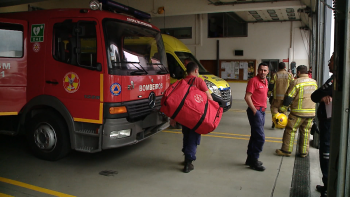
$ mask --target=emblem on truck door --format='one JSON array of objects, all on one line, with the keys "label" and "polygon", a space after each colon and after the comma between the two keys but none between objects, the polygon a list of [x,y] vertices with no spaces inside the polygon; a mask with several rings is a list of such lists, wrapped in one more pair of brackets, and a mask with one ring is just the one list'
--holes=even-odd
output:
[{"label": "emblem on truck door", "polygon": [[154,92],[151,92],[148,98],[149,100],[149,106],[151,109],[155,107],[155,103],[156,97]]},{"label": "emblem on truck door", "polygon": [[110,91],[112,94],[112,95],[116,96],[120,95],[120,94],[122,90],[121,85],[118,83],[113,83],[110,87]]},{"label": "emblem on truck door", "polygon": [[79,89],[80,85],[80,80],[77,74],[73,72],[70,72],[66,74],[63,79],[63,85],[65,90],[69,93],[73,93],[77,91]]}]

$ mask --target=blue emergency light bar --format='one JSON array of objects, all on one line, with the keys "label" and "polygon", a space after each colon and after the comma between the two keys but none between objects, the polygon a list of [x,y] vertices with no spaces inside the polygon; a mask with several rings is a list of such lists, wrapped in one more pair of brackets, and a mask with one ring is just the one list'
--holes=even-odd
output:
[{"label": "blue emergency light bar", "polygon": [[136,9],[122,4],[114,1],[108,0],[98,0],[101,4],[102,2],[102,9],[105,10],[112,10],[117,12],[118,13],[123,13],[131,15],[138,19],[143,20],[152,18],[151,17],[151,15],[147,13]]}]

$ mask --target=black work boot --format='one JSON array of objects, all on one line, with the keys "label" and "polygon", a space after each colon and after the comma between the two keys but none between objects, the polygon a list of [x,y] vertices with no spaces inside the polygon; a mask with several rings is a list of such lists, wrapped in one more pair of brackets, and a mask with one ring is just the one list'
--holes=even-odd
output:
[{"label": "black work boot", "polygon": [[316,188],[317,191],[321,193],[325,191],[326,191],[326,190],[325,186],[319,185],[317,185]]},{"label": "black work boot", "polygon": [[194,170],[194,165],[193,167],[192,161],[190,161],[186,160],[184,166],[183,172],[186,173],[190,172],[190,171]]},{"label": "black work boot", "polygon": [[[245,165],[250,165],[252,160],[252,158],[248,156],[246,160]],[[258,162],[259,165],[263,165],[263,162],[259,161]],[[253,157],[253,159],[254,159],[254,158]]]},{"label": "black work boot", "polygon": [[272,124],[271,128],[274,129],[275,127],[275,125],[273,121]]},{"label": "black work boot", "polygon": [[259,165],[259,163],[257,159],[253,158],[251,161],[250,165],[249,163],[250,168],[258,171],[264,171],[265,169],[265,167],[261,165]]}]

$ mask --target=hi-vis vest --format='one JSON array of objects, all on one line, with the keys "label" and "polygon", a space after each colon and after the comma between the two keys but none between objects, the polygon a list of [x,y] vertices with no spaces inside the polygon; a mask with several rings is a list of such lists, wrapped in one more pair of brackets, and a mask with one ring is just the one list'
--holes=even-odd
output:
[{"label": "hi-vis vest", "polygon": [[311,99],[311,94],[318,88],[317,86],[317,82],[313,79],[309,78],[307,74],[301,74],[299,78],[295,79],[291,84],[287,92],[282,108],[287,108],[290,104],[291,102],[291,113],[294,115],[301,117],[314,117],[315,115],[315,104]]},{"label": "hi-vis vest", "polygon": [[[273,97],[274,99],[283,100],[286,93],[290,84],[294,79],[291,73],[286,72],[288,71],[282,70],[284,71],[279,71],[275,74],[273,76],[270,82],[270,85],[274,85],[273,88]],[[268,94],[271,95],[271,92]]]}]

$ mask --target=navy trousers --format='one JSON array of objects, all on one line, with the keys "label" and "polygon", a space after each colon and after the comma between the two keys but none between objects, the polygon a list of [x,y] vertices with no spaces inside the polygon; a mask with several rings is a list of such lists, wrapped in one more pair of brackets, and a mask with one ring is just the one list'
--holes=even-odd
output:
[{"label": "navy trousers", "polygon": [[330,147],[330,138],[331,132],[330,134],[331,126],[331,119],[328,119],[324,121],[319,121],[320,140],[319,153],[320,165],[323,176],[322,179],[323,182],[325,187],[327,188],[328,178],[329,159]]},{"label": "navy trousers", "polygon": [[247,156],[253,158],[258,159],[259,157],[260,152],[263,150],[263,146],[265,141],[264,127],[265,119],[265,112],[262,112],[261,109],[257,111],[255,115],[254,114],[252,110],[248,107],[247,112],[247,114],[251,128],[251,136],[248,145]]},{"label": "navy trousers", "polygon": [[200,144],[201,134],[199,134],[192,130],[184,126],[182,126],[183,140],[183,145],[182,152],[183,152],[185,156],[185,160],[191,161],[196,160],[196,155],[197,145],[199,145]]}]

